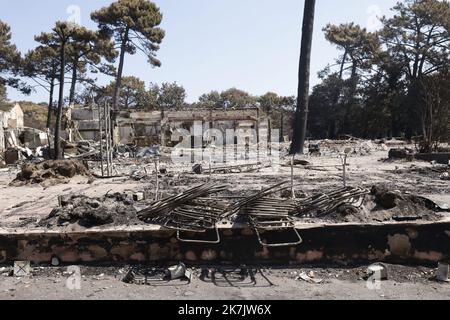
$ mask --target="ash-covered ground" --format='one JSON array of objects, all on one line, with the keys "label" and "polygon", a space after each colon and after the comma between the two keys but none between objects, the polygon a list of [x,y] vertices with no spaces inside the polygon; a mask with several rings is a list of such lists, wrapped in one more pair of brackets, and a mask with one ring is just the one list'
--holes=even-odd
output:
[{"label": "ash-covered ground", "polygon": [[[211,298],[221,300],[256,300],[267,301],[280,299],[299,300],[307,299],[326,300],[450,300],[449,283],[441,283],[434,280],[435,269],[423,266],[415,267],[395,265],[387,265],[388,279],[381,282],[379,287],[371,285],[366,276],[367,266],[309,266],[293,267],[225,266],[209,265],[201,267],[189,267],[193,279],[190,283],[176,280],[170,282],[151,285],[128,284],[122,281],[130,266],[118,266],[98,267],[80,266],[80,287],[73,288],[73,271],[68,271],[68,267],[56,267],[36,266],[29,277],[10,277],[12,267],[0,267],[0,299],[14,300],[18,299],[73,300],[126,300],[131,299],[154,300],[210,300]],[[301,280],[304,275],[308,276],[312,281]],[[212,281],[208,274],[214,274],[216,280]],[[242,269],[251,270],[242,273]],[[150,265],[143,268],[152,268]]]},{"label": "ash-covered ground", "polygon": [[[342,187],[343,172],[340,151],[350,146],[354,150],[348,158],[347,177],[347,184],[354,187],[381,190],[388,196],[380,197],[373,192],[367,196],[363,205],[357,210],[343,208],[331,214],[318,218],[301,218],[304,223],[375,223],[417,220],[432,221],[450,218],[448,212],[436,213],[422,197],[428,198],[444,208],[450,206],[450,182],[441,178],[440,172],[444,172],[448,167],[425,161],[389,160],[386,146],[370,142],[369,147],[365,141],[362,148],[360,142],[328,142],[328,147],[323,147],[322,156],[305,156],[300,158],[305,162],[294,166],[294,176],[296,193],[300,198],[330,191]],[[156,194],[156,179],[154,162],[146,160],[118,159],[115,163],[115,176],[107,179],[94,178],[90,174],[99,175],[99,163],[89,162],[89,175],[75,175],[69,179],[65,178],[62,184],[26,183],[15,186],[10,185],[20,172],[20,166],[0,170],[0,228],[19,231],[23,230],[48,228],[70,230],[78,230],[95,226],[103,228],[120,225],[125,226],[146,225],[135,217],[135,212],[144,208],[154,201]],[[244,165],[242,172],[209,174],[207,162],[203,163],[204,171],[199,175],[192,172],[192,166],[173,165],[170,161],[169,153],[161,159],[158,181],[158,199],[174,195],[200,184],[210,181],[230,186],[222,196],[233,197],[245,197],[281,182],[290,180],[291,170],[288,157],[280,159],[280,167],[264,167],[246,171]],[[132,196],[135,192],[145,194],[145,201],[133,201]],[[284,195],[273,195],[280,198]]]}]

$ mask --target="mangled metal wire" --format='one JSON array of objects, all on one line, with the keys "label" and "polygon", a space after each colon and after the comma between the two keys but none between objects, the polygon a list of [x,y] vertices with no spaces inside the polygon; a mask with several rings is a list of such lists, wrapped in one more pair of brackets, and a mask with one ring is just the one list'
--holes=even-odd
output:
[{"label": "mangled metal wire", "polygon": [[280,183],[268,188],[249,197],[243,198],[236,202],[228,208],[226,216],[230,216],[234,214],[239,214],[242,208],[255,202],[256,201],[287,189],[290,188],[290,182],[286,181],[281,183]]},{"label": "mangled metal wire", "polygon": [[202,185],[192,188],[174,196],[168,197],[154,203],[149,207],[143,210],[138,213],[138,217],[142,220],[149,220],[160,217],[162,213],[163,214],[167,214],[180,206],[188,203],[193,200],[197,198],[203,197],[208,195],[221,192],[227,189],[227,185],[220,185],[218,186],[213,183],[207,183]]},{"label": "mangled metal wire", "polygon": [[[269,196],[287,189],[291,187],[290,182],[285,181],[248,197],[240,200],[231,206],[228,211],[228,214],[236,214],[241,217],[254,229],[259,241],[261,245],[268,247],[276,247],[297,245],[302,243],[302,239],[295,227],[295,219],[289,215],[295,208],[293,201],[284,199],[268,198]],[[296,240],[292,242],[274,243],[270,243],[262,240],[261,231],[284,231],[286,230],[292,230],[295,235]]]},{"label": "mangled metal wire", "polygon": [[320,193],[308,198],[300,200],[297,200],[295,205],[296,209],[292,211],[291,215],[298,217],[322,217],[335,211],[339,207],[344,204],[351,205],[355,207],[359,207],[363,204],[365,197],[371,192],[367,189],[361,188],[346,187],[346,188],[337,189],[329,193]]},{"label": "mangled metal wire", "polygon": [[184,263],[181,262],[177,265],[175,265],[168,268],[154,267],[134,266],[128,269],[127,274],[123,277],[122,281],[129,284],[148,285],[159,286],[163,286],[168,284],[174,280],[178,280],[185,284],[189,284],[192,279],[192,273],[189,271]]},{"label": "mangled metal wire", "polygon": [[[286,207],[283,207],[285,200],[278,200],[263,198],[253,203],[251,207],[246,207],[245,211],[250,224],[254,229],[259,241],[261,245],[269,247],[276,247],[297,245],[302,243],[303,241],[296,228],[295,227],[295,220],[289,213],[290,208]],[[269,231],[275,231],[292,230],[297,240],[290,242],[276,243],[270,244],[262,240],[260,230]]]},{"label": "mangled metal wire", "polygon": [[[370,192],[368,189],[348,187],[334,190],[327,194],[323,193],[318,194],[306,199],[299,200],[285,199],[280,199],[269,197],[274,194],[290,188],[291,186],[289,182],[282,182],[249,197],[239,200],[229,208],[228,214],[236,214],[244,218],[254,229],[258,237],[259,242],[264,246],[273,247],[297,245],[303,242],[295,226],[296,218],[305,217],[322,217],[333,212],[341,205],[350,205],[356,207],[360,207],[363,203],[365,198]],[[291,243],[277,243],[269,244],[261,239],[260,231],[279,231],[291,229],[299,240]]]},{"label": "mangled metal wire", "polygon": [[[139,219],[143,220],[149,223],[158,224],[169,229],[177,230],[177,236],[179,240],[186,242],[219,243],[220,239],[217,224],[223,217],[224,210],[227,206],[219,201],[214,201],[203,197],[228,190],[226,185],[217,185],[213,183],[207,183],[188,190],[178,195],[170,197],[154,203],[149,207],[139,212],[138,215]],[[212,241],[189,239],[182,239],[179,233],[183,231],[198,233],[203,233],[215,228],[217,239]]]},{"label": "mangled metal wire", "polygon": [[[220,221],[227,219],[235,221],[240,219],[254,229],[261,245],[268,247],[277,247],[298,245],[303,241],[295,226],[296,220],[301,217],[321,217],[331,213],[344,204],[358,207],[362,205],[366,195],[370,193],[368,189],[348,187],[336,190],[326,194],[321,193],[306,199],[299,200],[278,198],[273,195],[292,188],[291,181],[284,181],[248,197],[228,198],[205,198],[210,195],[222,192],[227,190],[227,185],[217,185],[213,183],[208,183],[195,187],[177,195],[153,203],[150,207],[138,212],[138,218],[149,223],[158,224],[166,228],[176,230],[178,239],[185,242],[214,243],[220,243],[220,237],[217,225]],[[292,231],[295,237],[292,242],[272,243],[262,239],[261,234],[268,231]],[[180,232],[205,233],[209,230],[215,230],[217,238],[213,240],[186,239],[181,237]]]}]

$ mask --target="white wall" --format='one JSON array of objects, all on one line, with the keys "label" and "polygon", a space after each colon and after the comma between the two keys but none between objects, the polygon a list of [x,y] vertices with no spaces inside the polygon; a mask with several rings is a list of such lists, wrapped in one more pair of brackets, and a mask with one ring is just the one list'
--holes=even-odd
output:
[{"label": "white wall", "polygon": [[0,125],[0,151],[3,151],[5,148],[5,139],[3,126]]},{"label": "white wall", "polygon": [[0,112],[0,125],[1,123],[3,128],[19,129],[24,127],[24,114],[19,104],[15,104],[13,108],[10,111],[6,112]]}]

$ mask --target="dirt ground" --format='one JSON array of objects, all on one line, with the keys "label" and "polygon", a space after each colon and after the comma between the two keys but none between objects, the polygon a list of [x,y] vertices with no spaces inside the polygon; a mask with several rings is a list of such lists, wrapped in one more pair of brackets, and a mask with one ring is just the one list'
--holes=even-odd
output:
[{"label": "dirt ground", "polygon": [[[58,196],[83,195],[90,197],[102,197],[107,193],[112,193],[129,191],[136,192],[145,192],[151,199],[155,194],[156,179],[152,171],[155,166],[151,162],[145,165],[145,169],[141,166],[121,160],[116,166],[118,177],[109,179],[97,179],[93,181],[86,177],[76,176],[67,183],[53,186],[31,185],[12,187],[8,185],[18,173],[18,168],[0,169],[0,229],[20,231],[38,228],[38,221],[47,217],[58,204]],[[348,185],[370,189],[373,185],[385,186],[389,189],[412,193],[429,198],[442,206],[450,206],[450,183],[439,178],[435,171],[439,166],[428,162],[399,160],[387,160],[388,151],[374,145],[369,153],[355,147],[348,160]],[[294,177],[298,192],[311,195],[317,192],[322,192],[342,186],[342,166],[338,151],[346,146],[339,144],[326,148],[321,157],[305,156],[301,158],[309,162],[308,166],[295,166]],[[287,164],[290,159],[282,158],[280,162],[283,165],[276,169],[272,167],[253,172],[221,174],[213,174],[210,180],[229,185],[230,194],[246,195],[283,181],[289,180],[291,169]],[[160,166],[167,169],[167,174],[160,175],[160,197],[175,194],[195,185],[209,181],[208,171],[201,175],[192,174],[190,166],[181,167],[162,162]],[[90,163],[91,168],[98,171],[95,163]]]},{"label": "dirt ground", "polygon": [[[127,269],[126,267],[113,267],[103,268],[81,267],[81,284],[79,290],[67,285],[69,276],[65,268],[36,268],[31,277],[18,278],[0,275],[0,300],[101,300],[105,299],[120,300],[272,300],[282,299],[295,300],[313,299],[318,300],[450,300],[450,283],[436,283],[432,278],[435,270],[424,267],[412,267],[388,265],[389,280],[381,282],[380,287],[374,287],[364,280],[365,266],[346,269],[338,268],[279,268],[261,269],[255,276],[255,284],[248,278],[239,282],[226,282],[219,274],[214,282],[201,278],[202,268],[191,269],[193,276],[191,283],[176,281],[152,286],[146,285],[127,284],[121,281]],[[314,275],[315,279],[324,279],[320,284],[309,283],[302,280],[296,280],[301,272]]]},{"label": "dirt ground", "polygon": [[[341,299],[386,300],[411,299],[415,300],[450,299],[450,284],[432,281],[435,270],[423,267],[389,266],[389,280],[382,282],[379,290],[369,289],[364,277],[367,265],[351,268],[329,267],[296,267],[264,268],[255,274],[255,282],[244,279],[228,282],[220,276],[213,282],[208,278],[202,278],[202,269],[193,267],[193,279],[189,285],[177,282],[154,286],[127,284],[121,281],[127,270],[127,266],[105,267],[81,266],[81,289],[72,291],[66,286],[70,275],[65,268],[35,267],[31,277],[20,278],[9,276],[12,266],[0,266],[0,299],[84,299],[88,300],[107,299],[189,300],[194,299],[242,300],[303,299]],[[58,196],[84,195],[90,197],[104,197],[106,193],[145,192],[152,199],[155,195],[156,178],[153,172],[154,164],[150,161],[144,167],[125,160],[116,163],[117,177],[106,179],[93,179],[82,176],[76,176],[65,183],[51,186],[36,185],[8,186],[19,172],[19,168],[0,169],[0,232],[25,232],[31,229],[39,229],[38,221],[47,217],[58,204]],[[390,189],[413,193],[431,199],[441,206],[450,206],[450,183],[440,179],[436,173],[437,165],[429,162],[398,160],[387,160],[388,154],[387,148],[372,145],[369,152],[355,148],[348,160],[348,185],[370,189],[373,185],[384,186]],[[210,181],[228,184],[230,194],[244,196],[290,179],[291,169],[288,163],[290,158],[282,158],[280,167],[276,170],[272,167],[251,172],[215,174],[210,178],[207,171],[201,175],[193,174],[190,166],[175,166],[163,161],[161,167],[167,169],[167,173],[160,175],[160,197],[176,194],[198,184]],[[295,166],[294,175],[297,193],[309,195],[333,189],[342,186],[342,167],[339,151],[345,148],[346,144],[333,144],[319,157],[305,156],[301,158],[310,164]],[[313,277],[319,284],[306,282],[298,277],[303,272]],[[99,174],[99,168],[95,163],[90,163],[90,167]],[[56,227],[64,231],[75,231],[72,227]],[[203,270],[220,268],[216,266],[207,266]],[[446,213],[443,219],[450,219],[450,214]],[[203,163],[204,168],[208,168],[208,163]]]}]

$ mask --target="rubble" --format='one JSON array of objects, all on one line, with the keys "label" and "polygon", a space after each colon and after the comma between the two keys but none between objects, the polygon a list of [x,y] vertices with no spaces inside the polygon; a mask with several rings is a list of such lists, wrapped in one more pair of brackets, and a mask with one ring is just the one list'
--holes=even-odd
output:
[{"label": "rubble", "polygon": [[181,262],[177,265],[175,265],[168,268],[156,267],[151,268],[139,267],[131,267],[123,278],[122,281],[129,284],[146,285],[151,285],[166,284],[174,280],[178,280],[186,284],[191,283],[192,275],[184,263]]},{"label": "rubble", "polygon": [[90,173],[86,163],[75,160],[50,160],[38,163],[26,163],[22,165],[21,170],[17,175],[16,179],[10,183],[10,186],[14,186],[16,187],[31,184],[39,184],[52,185],[66,183],[72,178],[77,175],[90,176]]},{"label": "rubble", "polygon": [[371,191],[375,202],[379,208],[387,210],[392,209],[398,209],[394,211],[403,211],[401,212],[396,212],[394,219],[400,220],[409,218],[414,219],[425,216],[427,212],[435,212],[444,211],[434,202],[426,198],[411,194],[406,193],[396,190],[391,190],[374,186]]},{"label": "rubble", "polygon": [[[360,222],[385,221],[437,220],[443,217],[438,213],[446,210],[427,198],[375,186],[370,191],[366,189],[348,187],[332,191],[328,193],[320,193],[308,198],[298,199],[283,199],[276,196],[291,188],[289,182],[283,182],[249,196],[238,198],[234,197],[204,198],[206,196],[223,192],[226,187],[208,183],[188,190],[181,194],[164,199],[139,212],[138,216],[141,220],[177,230],[190,231],[202,233],[209,229],[217,228],[217,222],[228,220],[232,223],[245,223],[254,229],[260,243],[264,246],[290,246],[302,243],[302,239],[295,228],[295,222],[303,220],[346,222],[356,221]],[[268,243],[266,239],[262,239],[260,231],[293,231],[292,243]]]},{"label": "rubble", "polygon": [[152,157],[157,157],[161,155],[160,149],[159,146],[157,146],[153,145],[153,146],[146,147],[141,149],[137,151],[136,156],[137,158]]},{"label": "rubble", "polygon": [[400,149],[390,149],[389,152],[389,159],[405,159],[410,161],[413,159],[414,155],[414,150],[407,148],[404,148]]},{"label": "rubble", "polygon": [[386,265],[382,263],[377,263],[370,265],[367,269],[366,275],[367,279],[372,279],[376,281],[383,280],[388,280],[388,270]]},{"label": "rubble", "polygon": [[438,179],[445,180],[446,175],[448,177],[450,171],[450,167],[446,165],[445,166],[441,165],[434,165],[430,167],[419,167],[415,165],[411,165],[411,167],[401,170],[396,170],[395,174],[396,173],[405,173],[416,174],[424,176],[435,179]]},{"label": "rubble", "polygon": [[20,154],[18,150],[16,149],[8,148],[4,153],[5,164],[8,165],[14,164],[14,163],[18,162],[20,158]]},{"label": "rubble", "polygon": [[[197,158],[188,150],[186,160],[179,163],[170,158],[173,148],[160,148],[160,154],[155,158],[147,147],[135,149],[130,146],[118,146],[114,153],[112,176],[100,176],[101,160],[97,154],[83,158],[90,166],[85,177],[65,178],[71,184],[49,188],[38,197],[20,197],[15,200],[11,188],[2,197],[1,209],[6,217],[0,227],[21,232],[45,232],[82,235],[90,242],[85,254],[76,252],[77,243],[70,250],[79,259],[116,259],[107,243],[101,245],[108,253],[107,257],[97,255],[97,241],[105,235],[113,235],[115,250],[123,250],[117,258],[126,263],[148,261],[150,249],[155,251],[151,258],[170,257],[171,261],[230,261],[241,257],[240,251],[232,256],[233,250],[248,250],[250,259],[245,262],[257,261],[277,261],[278,254],[301,263],[320,261],[328,262],[327,246],[341,240],[326,237],[319,247],[312,247],[317,241],[315,230],[347,230],[351,233],[358,229],[358,238],[366,241],[360,252],[353,252],[368,265],[364,255],[375,255],[375,261],[389,261],[392,257],[384,254],[384,246],[364,252],[373,243],[377,246],[376,230],[398,230],[403,234],[405,225],[434,225],[434,221],[445,222],[446,217],[439,207],[414,194],[427,196],[440,203],[446,203],[445,193],[448,189],[440,178],[449,168],[431,163],[415,161],[382,162],[377,160],[387,155],[381,143],[358,141],[345,141],[334,144],[330,141],[327,146],[321,145],[322,156],[318,157],[304,155],[294,162],[293,183],[289,180],[291,171],[290,157],[286,152],[272,162],[263,157],[255,157],[247,161],[236,157],[224,163],[211,160],[208,152]],[[99,146],[93,141],[73,143],[73,157],[80,156]],[[349,150],[346,169],[348,188],[341,187],[343,170],[339,156],[344,150]],[[128,235],[148,236],[150,240],[141,244],[126,244]],[[2,177],[5,186],[12,180],[18,169],[11,165]],[[47,185],[45,180],[35,187],[26,181],[22,193],[32,193]],[[85,184],[90,170],[97,177],[89,187]],[[55,255],[63,265],[67,259],[52,251],[45,262]],[[195,163],[202,167],[202,174],[193,174],[192,167]],[[310,277],[303,281],[321,280],[324,276]],[[138,150],[144,150],[144,158],[135,157]],[[234,246],[245,238],[245,246]],[[203,187],[192,193],[194,186]],[[287,151],[287,144],[283,144],[281,149]],[[403,173],[400,179],[391,179]],[[56,204],[59,196],[61,206]],[[435,258],[426,256],[427,261]]]},{"label": "rubble", "polygon": [[133,198],[133,194],[125,193],[117,193],[115,194],[108,194],[100,198],[92,198],[84,196],[68,196],[60,200],[61,204],[60,207],[54,209],[47,218],[40,221],[39,225],[48,227],[53,226],[58,226],[72,224],[77,224],[83,227],[88,228],[110,224],[119,225],[135,225],[140,223],[137,217],[137,212],[134,206],[135,202]]},{"label": "rubble", "polygon": [[[143,192],[131,192],[108,194],[99,198],[72,195],[60,198],[60,206],[54,209],[49,216],[40,222],[40,226],[62,226],[75,223],[87,228],[106,225],[126,225],[153,224],[183,232],[204,233],[208,230],[216,229],[219,222],[227,221],[231,224],[244,223],[254,230],[262,246],[288,246],[301,243],[302,239],[295,227],[296,221],[316,222],[320,221],[343,222],[373,222],[427,220],[432,221],[439,220],[442,216],[440,212],[448,211],[427,198],[395,190],[391,190],[383,186],[373,186],[371,190],[349,187],[338,189],[325,193],[317,193],[309,197],[302,193],[303,197],[295,199],[283,198],[291,188],[290,182],[283,182],[242,198],[228,191],[229,186],[208,183],[194,187],[183,192],[154,202],[144,199],[154,199]],[[292,233],[292,242],[286,243],[267,242],[267,232],[263,239],[261,231],[285,231]],[[210,243],[211,240],[182,239],[179,232],[178,237],[180,241]],[[214,243],[221,240],[217,238]]]},{"label": "rubble", "polygon": [[450,153],[418,153],[414,155],[415,159],[428,162],[437,163],[443,165],[447,165],[447,167],[450,163]]},{"label": "rubble", "polygon": [[301,272],[299,276],[295,279],[298,280],[302,280],[309,283],[316,284],[322,284],[324,281],[324,279],[315,278],[314,274],[313,273],[309,273],[311,274],[309,275],[304,272]]},{"label": "rubble", "polygon": [[311,163],[305,160],[298,159],[294,159],[285,163],[284,166],[289,167],[292,165],[295,166],[310,166],[311,164]]},{"label": "rubble", "polygon": [[450,276],[450,268],[448,263],[440,262],[438,265],[438,270],[437,268],[435,279],[440,282],[445,282],[449,283],[450,281],[449,274]]},{"label": "rubble", "polygon": [[[321,156],[321,149],[320,144],[311,144],[309,147],[309,154],[312,156]],[[294,164],[295,166],[295,163]]]},{"label": "rubble", "polygon": [[202,165],[198,164],[194,165],[192,168],[192,172],[195,174],[199,174],[199,175],[203,173],[203,170]]},{"label": "rubble", "polygon": [[[392,190],[385,186],[382,185],[378,186],[373,186],[370,194],[366,195],[363,201],[359,207],[346,203],[337,206],[335,211],[321,218],[326,221],[331,221],[335,223],[342,222],[357,222],[361,223],[380,222],[386,222],[390,221],[394,222],[413,221],[421,220],[426,221],[438,221],[443,217],[442,213],[447,211],[447,209],[439,207],[436,203],[426,198],[397,190]],[[317,221],[317,219],[309,219],[309,221]]]}]

